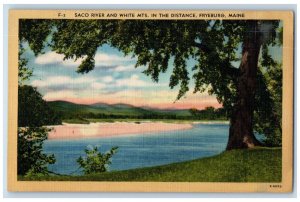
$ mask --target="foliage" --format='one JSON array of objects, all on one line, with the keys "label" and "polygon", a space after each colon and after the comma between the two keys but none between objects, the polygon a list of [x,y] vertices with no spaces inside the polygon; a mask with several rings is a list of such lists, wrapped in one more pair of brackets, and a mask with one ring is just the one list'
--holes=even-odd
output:
[{"label": "foliage", "polygon": [[[143,168],[121,171],[116,171],[79,176],[51,176],[35,177],[33,180],[62,181],[117,181],[164,182],[265,182],[281,182],[282,178],[282,151],[278,148],[256,148],[258,149],[240,150],[235,150],[227,151],[221,154],[212,157],[204,158],[161,166],[157,166],[148,168]],[[27,178],[19,177],[19,180],[28,180]]]},{"label": "foliage", "polygon": [[61,124],[61,121],[59,116],[50,108],[45,100],[43,100],[42,96],[37,90],[37,89],[31,86],[25,85],[23,85],[18,87],[18,125],[19,127],[30,126],[37,127],[45,125],[50,125]]},{"label": "foliage", "polygon": [[84,174],[89,174],[106,172],[109,164],[111,164],[110,158],[117,152],[118,147],[114,147],[109,150],[111,151],[109,151],[104,154],[102,154],[99,150],[98,152],[98,147],[94,147],[91,149],[85,149],[86,157],[82,157],[80,156],[77,160],[78,163],[83,170]]},{"label": "foliage", "polygon": [[60,124],[61,122],[60,118],[53,112],[42,98],[41,94],[35,88],[23,84],[29,80],[32,75],[32,70],[27,66],[28,60],[22,56],[25,50],[19,42],[18,78],[18,117],[17,160],[17,171],[18,175],[25,175],[28,177],[41,176],[48,175],[49,172],[47,168],[48,164],[55,164],[55,159],[54,155],[48,155],[43,153],[43,143],[47,138],[48,132],[51,130],[43,125]]},{"label": "foliage", "polygon": [[[282,119],[282,113],[281,115],[282,109],[282,69],[280,64],[275,63],[272,67],[264,70],[264,73],[260,72],[258,76],[258,84],[256,96],[256,100],[264,100],[261,102],[257,102],[255,113],[254,115],[255,123],[254,127],[255,131],[261,134],[264,134],[265,138],[264,143],[269,146],[282,146],[282,125],[281,127]],[[265,84],[268,83],[268,85]]]},{"label": "foliage", "polygon": [[47,164],[55,164],[55,159],[54,155],[48,155],[43,153],[43,144],[47,137],[48,133],[51,129],[42,126],[45,125],[58,124],[62,122],[48,106],[39,93],[36,89],[30,86],[24,85],[19,85],[18,88],[18,148],[17,158],[18,172],[19,175],[33,176],[38,175],[47,175],[48,173]]},{"label": "foliage", "polygon": [[21,85],[26,81],[32,76],[32,69],[28,68],[27,65],[28,62],[27,59],[22,56],[25,51],[25,50],[21,44],[19,44],[19,50],[18,55],[19,53],[18,66],[18,84]]},{"label": "foliage", "polygon": [[22,23],[23,20],[20,20],[19,27],[19,44],[20,44],[25,41],[27,41],[28,42],[31,49],[34,53],[36,55],[43,53],[43,49],[46,44],[47,44],[45,41],[47,37],[51,33],[51,29],[53,26],[52,20],[47,20],[29,19],[31,20],[26,20],[26,23]]},{"label": "foliage", "polygon": [[55,163],[55,159],[54,155],[48,155],[43,153],[43,142],[47,139],[47,135],[50,129],[43,127],[19,127],[18,130],[18,175],[31,175],[39,173],[40,174],[48,174],[47,165]]},{"label": "foliage", "polygon": [[205,109],[201,110],[194,109],[190,109],[190,113],[195,117],[200,120],[206,119],[209,120],[215,120],[226,119],[226,111],[222,108],[216,109],[213,107],[206,107]]},{"label": "foliage", "polygon": [[51,129],[42,126],[45,125],[58,124],[62,122],[48,106],[36,89],[30,86],[24,85],[19,85],[18,88],[18,144],[17,159],[18,171],[17,171],[19,175],[25,175],[31,177],[37,175],[47,175],[48,171],[47,166],[55,163],[55,159],[54,155],[48,155],[43,153],[43,144],[47,137],[48,133]]}]

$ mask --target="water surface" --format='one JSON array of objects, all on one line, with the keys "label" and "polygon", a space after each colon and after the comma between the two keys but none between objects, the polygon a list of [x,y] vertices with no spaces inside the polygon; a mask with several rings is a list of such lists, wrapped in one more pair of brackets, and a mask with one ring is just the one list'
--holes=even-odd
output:
[{"label": "water surface", "polygon": [[81,139],[49,140],[45,141],[44,148],[45,153],[54,154],[56,158],[56,163],[52,165],[49,165],[49,170],[57,173],[66,174],[81,174],[80,169],[78,171],[78,164],[75,160],[80,156],[84,156],[85,154],[84,150],[89,147],[94,146],[100,147],[100,151],[104,152],[108,151],[112,146],[119,146],[118,152],[112,157],[112,163],[109,168],[109,170],[125,170],[129,169],[154,166],[196,159],[198,158],[212,156],[220,153],[225,150],[228,137],[229,124],[194,124],[193,129],[174,131],[168,131],[149,134],[140,134],[111,137]]}]

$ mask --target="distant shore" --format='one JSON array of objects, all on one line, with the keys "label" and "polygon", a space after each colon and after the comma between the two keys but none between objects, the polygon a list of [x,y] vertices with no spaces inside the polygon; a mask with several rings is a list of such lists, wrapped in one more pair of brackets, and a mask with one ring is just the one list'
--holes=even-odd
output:
[{"label": "distant shore", "polygon": [[160,122],[167,123],[186,124],[184,123],[193,124],[229,124],[229,121],[227,120],[200,120],[180,119],[143,119],[125,118],[127,119],[122,118],[104,119],[87,118],[85,119],[71,119],[63,120],[64,123],[73,124],[80,124],[99,123],[106,123],[125,122],[135,122],[137,123],[142,122],[142,123],[149,122],[153,122],[155,123]]},{"label": "distant shore", "polygon": [[98,123],[80,124],[75,124],[63,123],[63,125],[52,126],[50,127],[54,129],[48,134],[48,140],[55,139],[70,139],[77,138],[100,137],[107,137],[125,135],[143,134],[147,134],[151,135],[151,133],[158,132],[170,131],[183,130],[191,129],[194,125],[191,123],[175,123],[153,122],[118,122],[110,123],[96,122]]}]

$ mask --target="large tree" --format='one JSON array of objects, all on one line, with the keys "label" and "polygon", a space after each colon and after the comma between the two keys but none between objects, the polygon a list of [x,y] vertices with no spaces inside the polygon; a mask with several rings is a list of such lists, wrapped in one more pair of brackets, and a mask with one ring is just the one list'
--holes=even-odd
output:
[{"label": "large tree", "polygon": [[[137,57],[136,67],[146,65],[147,69],[143,72],[152,78],[154,82],[158,82],[160,73],[164,73],[169,68],[174,68],[168,85],[172,88],[179,85],[178,100],[189,90],[188,85],[192,77],[195,83],[194,93],[207,91],[211,94],[214,94],[230,116],[230,125],[227,149],[248,148],[261,144],[254,136],[254,114],[257,110],[258,115],[263,114],[262,109],[256,104],[263,102],[256,93],[259,88],[267,95],[268,88],[260,88],[266,84],[264,79],[260,79],[259,75],[263,75],[262,69],[273,69],[276,63],[268,52],[269,47],[278,45],[280,35],[276,31],[280,25],[279,21],[237,20],[155,20],[20,20],[20,41],[27,41],[36,55],[42,53],[43,47],[47,44],[54,51],[65,56],[65,59],[74,59],[85,58],[77,70],[78,73],[86,73],[92,70],[95,65],[94,57],[98,48],[105,44],[116,47],[126,55],[131,55]],[[195,66],[191,67],[187,65],[187,60],[195,60]],[[46,39],[51,34],[51,40]],[[188,74],[193,71],[193,75]]]}]

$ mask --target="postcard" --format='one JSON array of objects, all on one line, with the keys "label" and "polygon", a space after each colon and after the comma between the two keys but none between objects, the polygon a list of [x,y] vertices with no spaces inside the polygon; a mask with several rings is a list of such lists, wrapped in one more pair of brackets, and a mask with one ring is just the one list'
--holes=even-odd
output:
[{"label": "postcard", "polygon": [[294,20],[292,11],[142,10],[9,10],[9,78],[8,163],[8,190],[24,192],[204,192],[291,192],[293,183],[293,88]]}]

